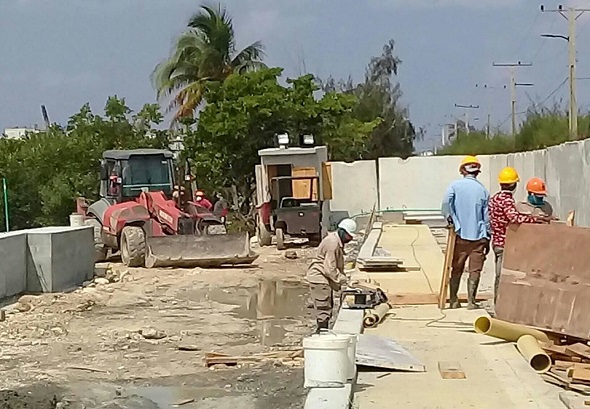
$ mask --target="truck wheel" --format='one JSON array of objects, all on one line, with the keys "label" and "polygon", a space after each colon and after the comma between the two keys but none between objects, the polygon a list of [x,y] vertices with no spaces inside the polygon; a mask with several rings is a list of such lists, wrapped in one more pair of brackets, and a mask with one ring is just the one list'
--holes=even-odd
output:
[{"label": "truck wheel", "polygon": [[121,235],[121,259],[124,264],[129,267],[140,267],[144,265],[146,249],[145,233],[141,227],[133,226],[127,226],[123,228]]},{"label": "truck wheel", "polygon": [[284,233],[282,228],[276,228],[275,230],[276,240],[276,244],[277,250],[284,250],[285,248],[284,237]]},{"label": "truck wheel", "polygon": [[106,259],[108,250],[104,244],[102,240],[102,225],[97,219],[91,218],[84,221],[84,225],[93,227],[94,242],[95,256],[95,262],[101,262]]},{"label": "truck wheel", "polygon": [[262,247],[263,246],[270,246],[272,243],[272,237],[270,233],[266,228],[261,222],[259,217],[257,215],[256,218],[256,231],[259,245]]}]

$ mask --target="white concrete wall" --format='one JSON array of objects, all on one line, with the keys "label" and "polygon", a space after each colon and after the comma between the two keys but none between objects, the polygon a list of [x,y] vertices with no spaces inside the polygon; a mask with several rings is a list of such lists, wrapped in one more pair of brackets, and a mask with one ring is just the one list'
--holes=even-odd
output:
[{"label": "white concrete wall", "polygon": [[9,233],[4,233],[0,234],[0,299],[22,293],[26,288],[26,235],[19,232],[13,232]]},{"label": "white concrete wall", "polygon": [[348,212],[350,216],[372,211],[373,206],[378,204],[377,173],[375,161],[358,161],[353,163],[335,162],[331,162],[333,198],[330,202],[330,212]]},{"label": "white concrete wall", "polygon": [[[339,181],[334,190],[334,202],[339,211],[345,209],[356,215],[358,210],[367,206],[376,188],[379,201],[378,206],[380,210],[401,210],[440,209],[441,201],[446,189],[451,182],[459,177],[458,168],[463,156],[431,156],[429,157],[412,157],[405,160],[398,158],[380,158],[376,170],[377,176],[370,175],[371,161],[356,162],[345,166],[333,166],[333,179]],[[588,191],[590,184],[590,140],[572,142],[536,151],[503,155],[479,156],[483,169],[478,179],[494,194],[499,189],[497,175],[504,166],[514,166],[519,173],[521,181],[515,194],[517,201],[526,199],[525,187],[527,180],[534,176],[542,178],[546,181],[548,190],[548,200],[553,206],[557,217],[564,219],[570,210],[576,210],[576,224],[590,227],[590,197]]]}]

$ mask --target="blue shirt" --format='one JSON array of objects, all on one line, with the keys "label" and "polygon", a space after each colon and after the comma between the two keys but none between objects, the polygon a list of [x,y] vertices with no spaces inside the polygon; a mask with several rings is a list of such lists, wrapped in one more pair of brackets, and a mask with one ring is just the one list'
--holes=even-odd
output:
[{"label": "blue shirt", "polygon": [[453,182],[448,188],[442,203],[442,213],[446,218],[451,217],[457,234],[461,239],[472,241],[476,241],[485,238],[490,238],[490,225],[488,209],[488,204],[490,196],[488,191],[474,176],[468,176]]}]

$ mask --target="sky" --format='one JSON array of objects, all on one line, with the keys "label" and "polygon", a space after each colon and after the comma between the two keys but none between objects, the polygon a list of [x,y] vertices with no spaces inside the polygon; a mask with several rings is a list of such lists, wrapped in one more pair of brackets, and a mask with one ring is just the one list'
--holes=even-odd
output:
[{"label": "sky", "polygon": [[[540,3],[550,10],[561,3],[555,1],[513,0],[224,0],[224,4],[233,18],[238,47],[260,40],[265,45],[267,65],[283,67],[285,76],[294,77],[310,72],[320,77],[351,78],[361,81],[370,58],[379,54],[389,38],[396,41],[396,53],[402,61],[397,79],[403,92],[403,104],[408,107],[411,121],[426,131],[424,139],[416,144],[417,150],[431,149],[441,143],[441,125],[465,114],[453,104],[479,105],[479,109],[469,110],[470,122],[482,128],[489,112],[492,125],[509,131],[510,92],[502,87],[509,84],[509,71],[491,64],[522,61],[534,65],[517,69],[517,81],[533,83],[533,87],[519,87],[517,93],[517,111],[525,111],[532,101],[550,106],[555,102],[567,103],[567,44],[565,40],[540,38],[541,33],[568,34],[568,22],[557,13],[540,13]],[[131,108],[138,111],[144,103],[156,101],[149,77],[154,67],[168,56],[175,38],[202,2],[194,0],[0,0],[0,131],[7,127],[42,125],[41,104],[46,105],[51,121],[63,124],[87,102],[100,113],[109,94],[124,97]],[[577,38],[578,78],[590,78],[590,11],[577,19]],[[590,109],[590,80],[579,79],[578,84],[578,104],[581,110]],[[590,1],[572,1],[563,5],[590,9]]]}]

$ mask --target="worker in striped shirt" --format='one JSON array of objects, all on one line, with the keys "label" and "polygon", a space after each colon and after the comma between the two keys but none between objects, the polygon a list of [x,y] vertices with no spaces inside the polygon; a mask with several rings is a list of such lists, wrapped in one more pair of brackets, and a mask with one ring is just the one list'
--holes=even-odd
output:
[{"label": "worker in striped shirt", "polygon": [[542,223],[549,222],[550,217],[546,215],[537,215],[521,213],[517,209],[513,194],[519,181],[519,176],[516,170],[510,166],[502,169],[498,176],[498,180],[501,190],[490,198],[489,207],[489,213],[492,235],[492,246],[495,256],[495,273],[494,296],[494,306],[497,298],[501,272],[507,228],[509,224],[538,223]]}]

